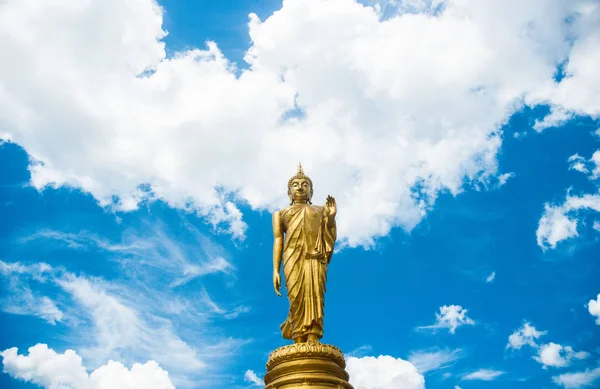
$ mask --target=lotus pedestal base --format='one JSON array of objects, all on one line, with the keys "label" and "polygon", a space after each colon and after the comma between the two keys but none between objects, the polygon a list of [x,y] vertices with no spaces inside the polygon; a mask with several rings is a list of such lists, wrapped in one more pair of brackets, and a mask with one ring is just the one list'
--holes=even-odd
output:
[{"label": "lotus pedestal base", "polygon": [[334,346],[318,343],[298,343],[279,348],[272,352],[267,363],[267,372],[264,377],[265,389],[354,389],[348,382],[349,376],[345,369],[345,361],[342,351]]}]

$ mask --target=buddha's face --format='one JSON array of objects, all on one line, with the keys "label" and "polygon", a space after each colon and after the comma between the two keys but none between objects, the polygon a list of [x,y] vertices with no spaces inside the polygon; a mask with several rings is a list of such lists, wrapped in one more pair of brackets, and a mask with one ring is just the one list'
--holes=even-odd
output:
[{"label": "buddha's face", "polygon": [[289,190],[294,202],[299,203],[305,203],[310,200],[312,190],[310,182],[306,179],[300,178],[298,179],[294,179],[291,184]]}]

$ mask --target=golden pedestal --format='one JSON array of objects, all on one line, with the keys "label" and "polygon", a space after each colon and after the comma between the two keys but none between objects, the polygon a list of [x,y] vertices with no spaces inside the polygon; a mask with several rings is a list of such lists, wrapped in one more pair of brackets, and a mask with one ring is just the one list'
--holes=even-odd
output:
[{"label": "golden pedestal", "polygon": [[345,369],[345,361],[342,351],[335,346],[319,343],[297,343],[281,347],[272,352],[267,363],[267,372],[264,377],[265,389],[307,389],[311,388],[328,389],[354,389],[348,382],[349,376]]}]

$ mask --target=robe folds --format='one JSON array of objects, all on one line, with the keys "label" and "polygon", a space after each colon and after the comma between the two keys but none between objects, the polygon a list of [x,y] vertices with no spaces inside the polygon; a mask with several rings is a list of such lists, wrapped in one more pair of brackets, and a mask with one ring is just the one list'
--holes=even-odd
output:
[{"label": "robe folds", "polygon": [[324,211],[324,207],[307,204],[294,204],[280,211],[282,227],[285,234],[283,253],[283,270],[290,307],[286,321],[281,326],[282,336],[287,339],[292,339],[312,333],[322,337],[323,332],[324,300],[328,265],[332,255],[336,237],[336,226],[328,227],[328,218]]}]

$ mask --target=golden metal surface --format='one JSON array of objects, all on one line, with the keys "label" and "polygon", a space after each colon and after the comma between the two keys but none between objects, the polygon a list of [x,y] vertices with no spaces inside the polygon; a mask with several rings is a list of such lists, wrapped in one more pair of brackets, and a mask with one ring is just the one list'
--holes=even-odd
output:
[{"label": "golden metal surface", "polygon": [[308,342],[304,343],[297,343],[279,348],[272,352],[267,363],[267,373],[264,378],[265,384],[265,389],[307,389],[311,388],[328,389],[354,389],[348,381],[349,377],[345,369],[345,363],[342,351],[335,346],[319,343]]},{"label": "golden metal surface", "polygon": [[337,233],[335,219],[337,208],[334,197],[327,196],[324,206],[314,206],[311,201],[313,190],[311,179],[304,174],[300,164],[297,173],[288,182],[288,195],[290,199],[290,206],[277,211],[273,215],[274,246],[273,251],[273,281],[275,292],[281,297],[281,284],[280,271],[282,260],[285,284],[290,305],[287,319],[281,326],[282,336],[287,339],[293,339],[294,343],[317,342],[323,337],[324,296],[325,292],[328,266],[332,255]]},{"label": "golden metal surface", "polygon": [[280,273],[282,261],[286,288],[290,306],[287,318],[281,326],[282,336],[287,339],[293,339],[294,344],[282,347],[272,352],[267,363],[267,372],[264,377],[265,389],[353,389],[350,383],[342,351],[336,347],[318,342],[323,335],[323,322],[324,300],[328,266],[331,259],[337,234],[335,218],[337,211],[336,200],[328,195],[324,206],[314,206],[311,201],[313,192],[312,182],[299,165],[297,174],[288,181],[289,206],[273,213],[274,246],[273,251],[273,283],[276,294],[281,296],[281,282]]}]

